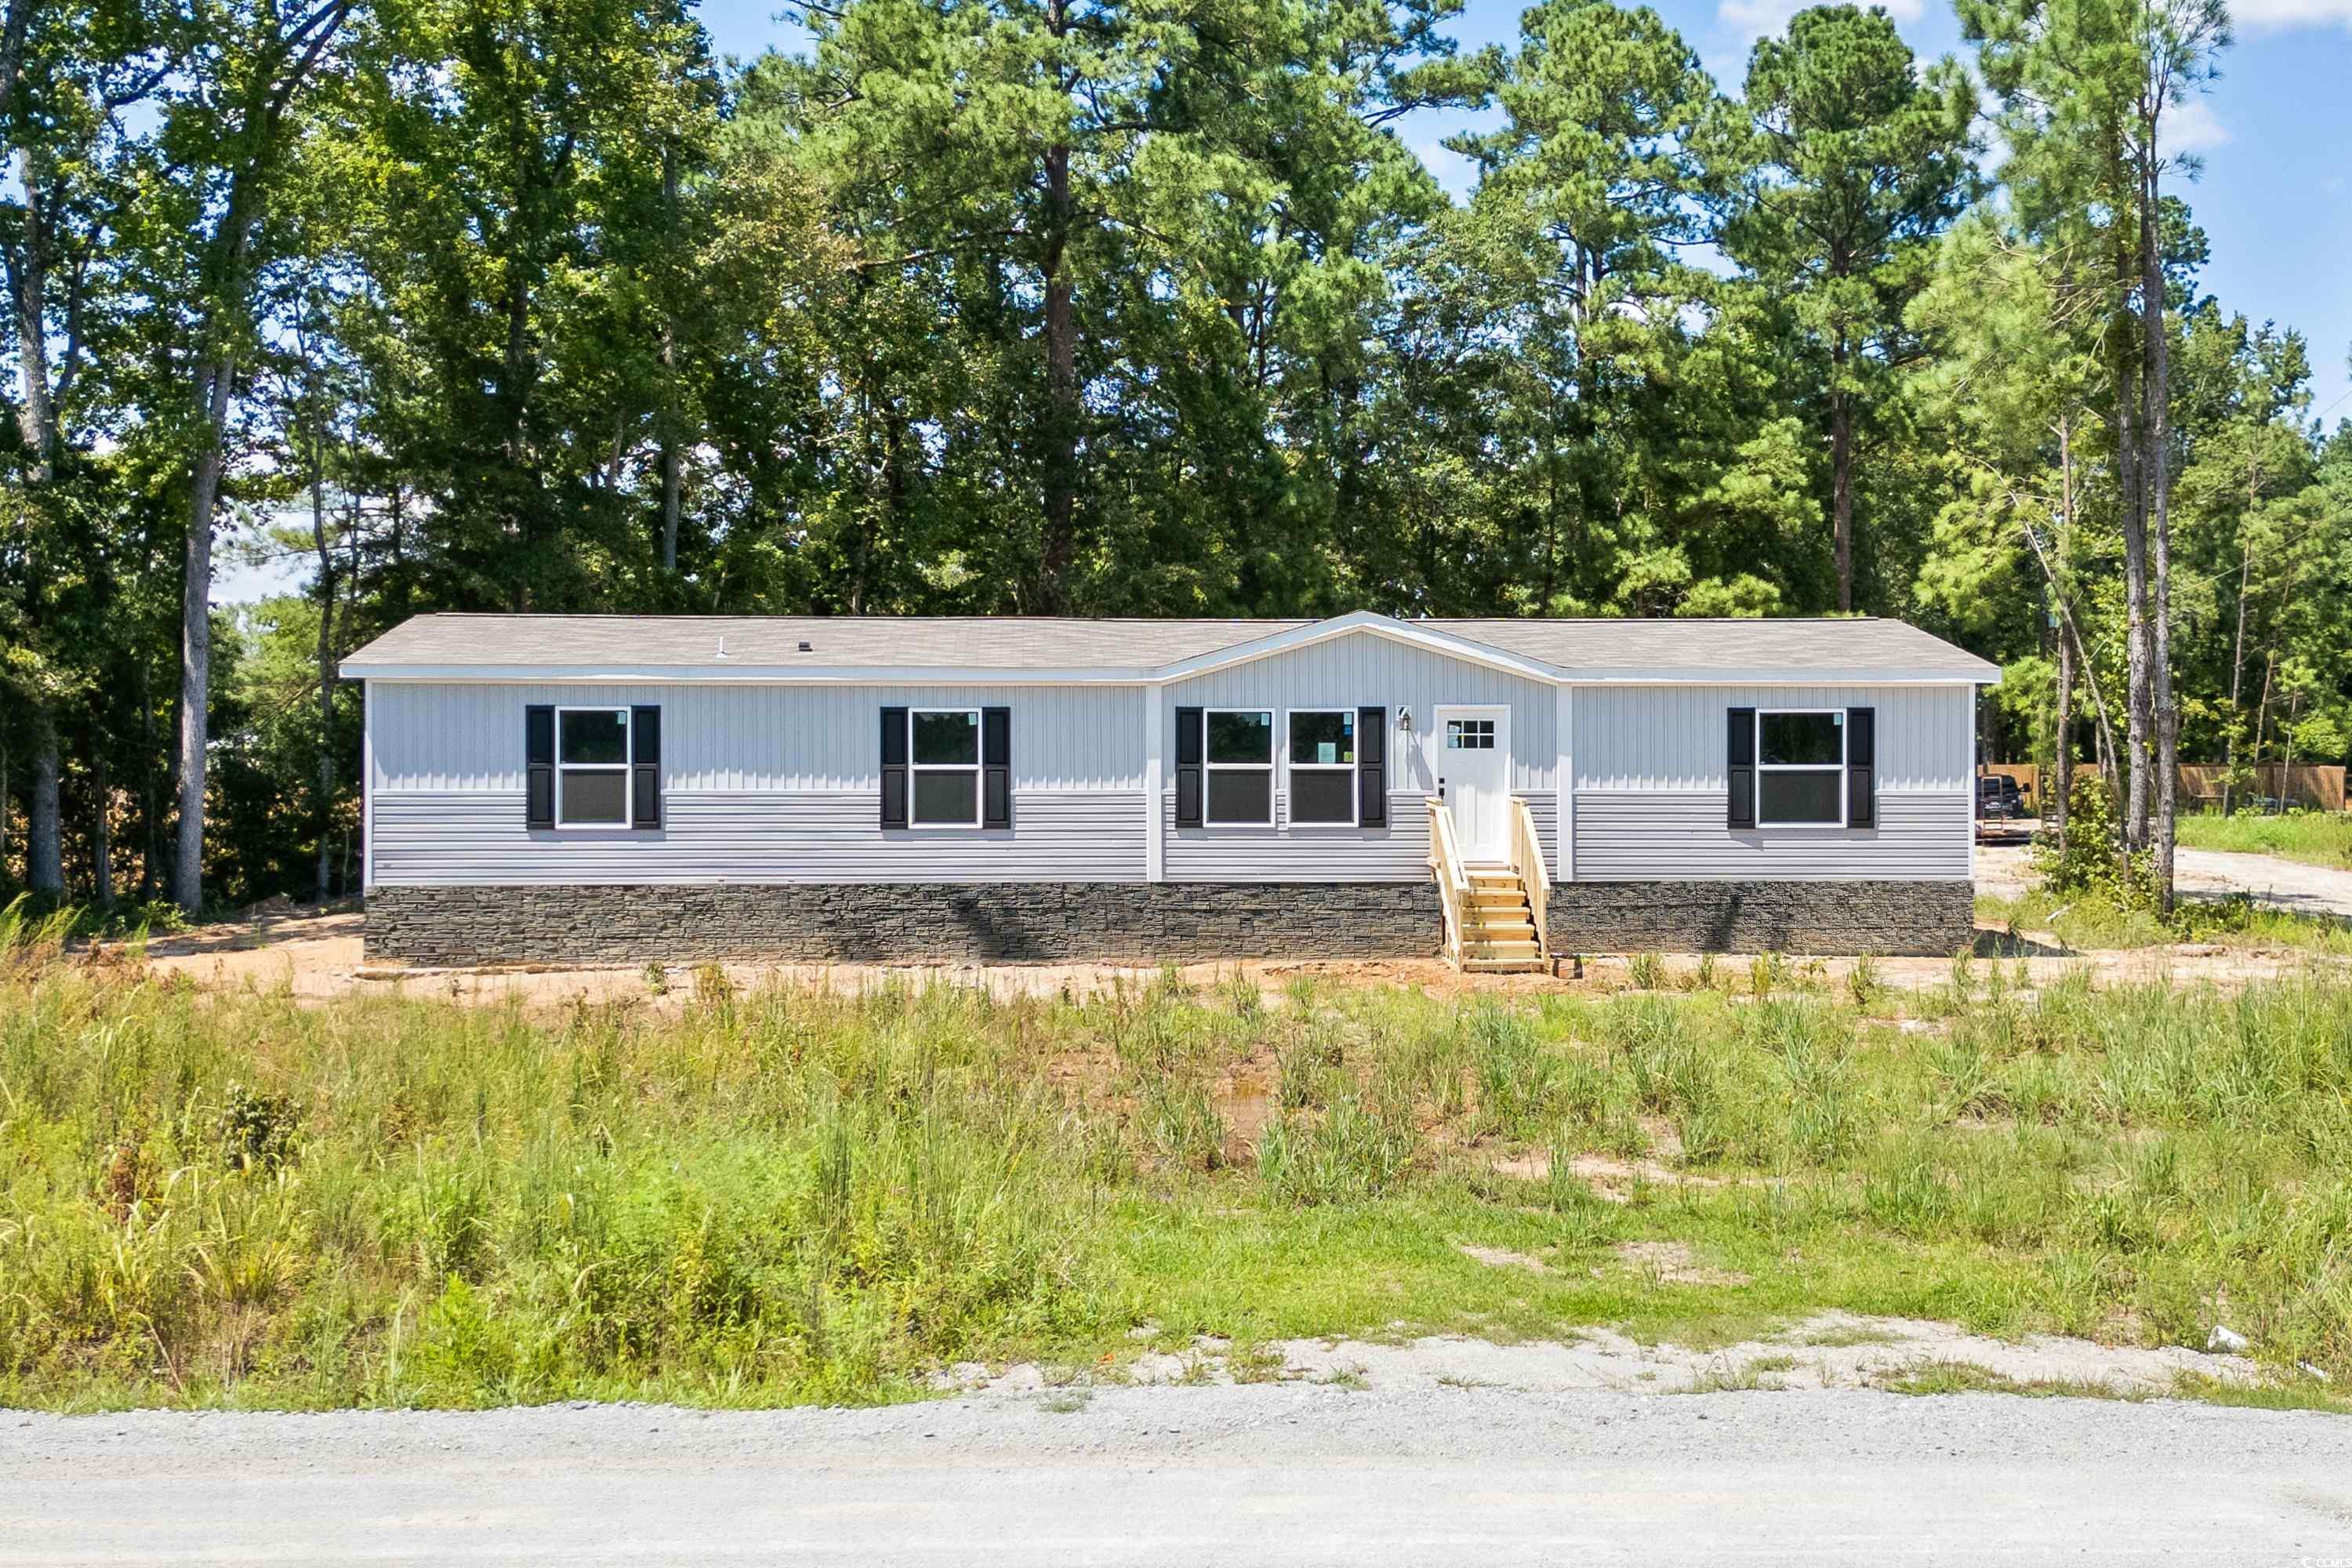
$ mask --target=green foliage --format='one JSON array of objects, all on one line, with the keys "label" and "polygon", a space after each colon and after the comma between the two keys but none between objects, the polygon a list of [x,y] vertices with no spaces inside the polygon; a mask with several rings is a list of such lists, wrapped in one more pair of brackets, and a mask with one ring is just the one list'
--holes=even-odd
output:
[{"label": "green foliage", "polygon": [[2249,811],[2225,816],[2214,811],[2181,816],[2179,826],[2179,843],[2189,847],[2270,855],[2335,868],[2352,867],[2352,813],[2294,810],[2273,815]]},{"label": "green foliage", "polygon": [[[290,590],[212,616],[205,880],[217,904],[350,892],[358,879],[359,699],[331,671],[357,644],[419,611],[1244,615],[1906,615],[2002,664],[1989,754],[2052,757],[2060,638],[2080,647],[2071,750],[2124,723],[2126,607],[2113,567],[2144,508],[2122,481],[2135,367],[2166,350],[2173,674],[2184,757],[2229,762],[2240,794],[2262,763],[2339,760],[2352,731],[2352,684],[2338,656],[2352,621],[2352,437],[2311,427],[2310,344],[2202,295],[2203,235],[2163,178],[2151,205],[2133,174],[2142,116],[2179,114],[2226,38],[2217,9],[1965,0],[1961,20],[1998,106],[1999,186],[1975,172],[1977,95],[1957,60],[1917,61],[1881,12],[1818,5],[1757,44],[1731,96],[1656,11],[1579,0],[1529,5],[1507,47],[1458,50],[1459,0],[1193,8],[865,0],[810,11],[801,50],[725,63],[677,0],[441,0],[291,13],[242,3],[188,12],[139,1],[99,10],[34,6],[5,120],[16,172],[0,205],[10,437],[0,458],[0,890],[152,907],[171,839],[184,550],[199,456],[221,442],[223,563],[300,563]],[[1467,191],[1449,196],[1409,143],[1411,116],[1476,107]],[[2144,344],[2130,279],[2144,219],[2162,272],[2162,342]],[[58,808],[28,781],[54,755]],[[232,369],[215,425],[203,378]]]},{"label": "green foliage", "polygon": [[[1169,992],[1058,1005],[940,987],[842,997],[770,988],[721,999],[525,1011],[380,995],[300,1005],[286,994],[208,994],[67,956],[17,921],[0,961],[0,1397],[16,1405],[472,1405],[586,1396],[745,1404],[901,1398],[953,1360],[1114,1353],[1139,1321],[1247,1341],[1415,1324],[1557,1334],[1595,1321],[1686,1332],[1691,1313],[1846,1310],[1950,1317],[1995,1332],[2048,1330],[2198,1344],[2219,1294],[2265,1359],[2352,1373],[2340,1237],[2352,1193],[2352,990],[2319,974],[2220,993],[2061,981],[2027,993],[1982,970],[1952,994],[1882,995],[1869,1016],[1828,994],[1482,1001],[1466,1008],[1404,991],[1324,988],[1312,1016]],[[1674,1238],[1753,1277],[1701,1292],[1620,1268],[1614,1244]],[[1555,1268],[1507,1275],[1459,1254],[1465,1241],[1550,1258]],[[1295,1095],[1246,1087],[1275,1056],[1314,1065]],[[1255,1142],[1228,1142],[1242,1117],[1262,1114]],[[1919,1033],[1891,1026],[1887,1013],[1933,1017]]]}]

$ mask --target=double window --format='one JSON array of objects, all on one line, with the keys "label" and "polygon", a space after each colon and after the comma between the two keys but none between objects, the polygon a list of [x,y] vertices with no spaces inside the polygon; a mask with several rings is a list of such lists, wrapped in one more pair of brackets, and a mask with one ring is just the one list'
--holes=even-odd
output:
[{"label": "double window", "polygon": [[911,778],[909,824],[914,826],[976,827],[981,822],[982,712],[977,709],[910,709],[908,713],[908,747]]},{"label": "double window", "polygon": [[1840,825],[1846,823],[1847,730],[1844,710],[1760,710],[1756,713],[1757,821],[1758,826]]},{"label": "double window", "polygon": [[557,824],[565,826],[627,826],[630,822],[629,775],[631,758],[631,710],[625,708],[562,708],[556,711],[557,746]]},{"label": "double window", "polygon": [[1279,758],[1276,711],[1270,710],[1208,709],[1203,713],[1204,826],[1264,826],[1274,825],[1277,766],[1286,771],[1289,822],[1297,825],[1356,826],[1359,819],[1357,713],[1353,709],[1297,709],[1283,713]]},{"label": "double window", "polygon": [[1296,824],[1353,826],[1357,823],[1358,790],[1357,786],[1356,712],[1351,709],[1293,710],[1286,713],[1289,819]]}]

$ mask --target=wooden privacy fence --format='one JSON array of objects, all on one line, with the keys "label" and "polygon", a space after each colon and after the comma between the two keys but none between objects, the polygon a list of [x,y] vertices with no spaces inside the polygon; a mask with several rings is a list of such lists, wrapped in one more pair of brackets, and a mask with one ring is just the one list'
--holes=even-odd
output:
[{"label": "wooden privacy fence", "polygon": [[[2290,768],[2272,763],[2257,766],[2237,793],[2237,804],[2251,806],[2258,800],[2283,797],[2289,805],[2339,812],[2347,807],[2347,768],[2342,765],[2296,764]],[[2183,809],[2220,808],[2227,767],[2217,763],[2179,765],[2177,788]],[[2030,807],[2039,811],[2042,805],[2042,770],[2037,763],[1980,763],[1979,777],[2005,775],[2016,781]],[[2077,763],[2076,774],[2096,774],[2095,763]]]}]

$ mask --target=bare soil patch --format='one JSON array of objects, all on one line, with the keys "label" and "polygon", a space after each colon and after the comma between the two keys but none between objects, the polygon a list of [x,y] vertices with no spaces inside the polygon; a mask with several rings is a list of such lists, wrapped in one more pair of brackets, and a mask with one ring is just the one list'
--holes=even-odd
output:
[{"label": "bare soil patch", "polygon": [[[307,908],[278,900],[254,908],[238,920],[150,941],[145,962],[158,974],[179,975],[205,989],[284,989],[299,1001],[317,1001],[358,992],[429,995],[473,1005],[551,1006],[636,1000],[660,1013],[683,1008],[693,991],[693,966],[667,965],[665,992],[649,984],[646,966],[536,964],[455,969],[412,967],[364,957],[364,914],[353,905]],[[887,985],[950,984],[982,988],[1000,999],[1092,999],[1140,992],[1172,973],[1182,984],[1206,988],[1253,985],[1273,1005],[1299,979],[1331,986],[1409,985],[1439,998],[1608,994],[1635,990],[1628,956],[1599,956],[1564,962],[1562,974],[1465,974],[1435,959],[1223,962],[1167,966],[1135,963],[983,964],[728,964],[723,973],[739,989],[775,984],[851,994]],[[2309,961],[2299,954],[2192,945],[2071,954],[2027,932],[2023,942],[1988,930],[1980,934],[1979,952],[2030,988],[2083,971],[2099,984],[2210,982],[2230,987],[2298,973]],[[1706,984],[1738,995],[1750,994],[1752,955],[1671,956],[1657,961],[1664,989],[1685,993]],[[1953,966],[1943,958],[1871,959],[1874,982],[1894,995],[1948,985]],[[1787,959],[1789,983],[1843,993],[1858,959]],[[1237,1125],[1262,1112],[1249,1102],[1260,1090],[1237,1083],[1220,1088],[1236,1102],[1227,1120]],[[1988,849],[1980,856],[1989,891],[2007,887],[2001,856],[2015,852]],[[2352,875],[2304,867],[2296,870],[2352,880]]]}]

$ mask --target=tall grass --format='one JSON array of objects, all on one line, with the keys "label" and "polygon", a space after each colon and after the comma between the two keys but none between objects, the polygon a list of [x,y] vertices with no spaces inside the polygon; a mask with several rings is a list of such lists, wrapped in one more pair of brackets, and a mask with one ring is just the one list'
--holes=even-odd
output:
[{"label": "tall grass", "polygon": [[[1404,1321],[1552,1331],[1575,1322],[1838,1307],[2190,1343],[2225,1319],[2283,1366],[2302,1359],[2352,1377],[2352,987],[2319,974],[2239,994],[2063,983],[2032,994],[1981,970],[1914,1032],[1827,991],[1448,1003],[1401,989],[1307,990],[1278,1005],[1167,983],[1079,1005],[904,987],[852,997],[735,988],[715,971],[645,1002],[532,1012],[383,995],[302,1006],[286,993],[214,994],[65,955],[56,929],[0,920],[0,1400],[71,1407],[121,1403],[462,1405],[588,1395],[745,1403],[896,1398],[961,1358],[1099,1355],[1147,1320],[1169,1333],[1337,1332]],[[1607,1242],[1677,1237],[1752,1279],[1710,1294],[1611,1270]],[[1686,1173],[1603,1199],[1569,1168],[1587,1150]],[[1481,1269],[1453,1245],[1466,1238],[1590,1261],[1543,1275]],[[1538,1154],[1532,1176],[1496,1175],[1500,1160]]]},{"label": "tall grass", "polygon": [[2183,846],[2197,848],[2265,854],[2340,869],[2352,868],[2352,814],[2294,809],[2276,816],[2243,810],[2225,816],[2218,812],[2184,815],[2178,819],[2178,840]]}]

